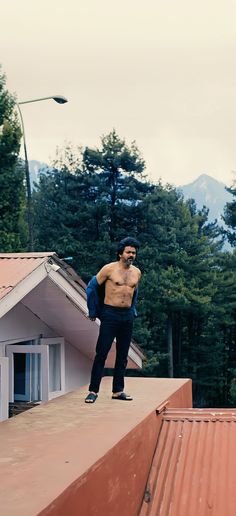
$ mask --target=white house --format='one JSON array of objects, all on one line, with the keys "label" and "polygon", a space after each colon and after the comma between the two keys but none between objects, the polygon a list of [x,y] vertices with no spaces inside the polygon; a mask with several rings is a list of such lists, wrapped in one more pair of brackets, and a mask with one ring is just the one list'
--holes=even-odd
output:
[{"label": "white house", "polygon": [[[0,420],[8,419],[8,410],[9,402],[18,401],[46,401],[87,384],[89,380],[99,327],[99,320],[92,322],[87,316],[85,284],[75,271],[55,254],[56,253],[6,253],[0,254]],[[128,368],[142,368],[143,354],[132,341],[129,353]],[[115,354],[114,344],[106,362],[106,367],[113,367]]]}]

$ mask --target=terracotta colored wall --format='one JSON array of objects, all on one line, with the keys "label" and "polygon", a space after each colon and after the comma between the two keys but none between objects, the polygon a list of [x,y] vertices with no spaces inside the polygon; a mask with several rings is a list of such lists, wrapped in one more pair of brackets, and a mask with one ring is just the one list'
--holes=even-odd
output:
[{"label": "terracotta colored wall", "polygon": [[168,408],[172,407],[173,408],[192,408],[192,381],[190,378],[186,383],[171,396],[169,401]]},{"label": "terracotta colored wall", "polygon": [[[67,489],[50,505],[39,514],[43,516],[63,516],[67,515],[74,516],[121,516],[137,516],[141,506],[148,476],[162,420],[161,416],[154,411],[139,424],[100,460]],[[192,407],[191,382],[188,382],[171,396],[168,407]],[[93,438],[96,439],[96,433]]]},{"label": "terracotta colored wall", "polygon": [[46,509],[39,514],[42,515],[49,515],[64,516],[67,514],[71,516],[101,516],[109,515],[116,516],[131,516],[137,514],[137,507],[140,507],[147,478],[161,423],[161,418],[154,412],[139,425],[121,441],[107,454],[73,484],[52,504]]}]

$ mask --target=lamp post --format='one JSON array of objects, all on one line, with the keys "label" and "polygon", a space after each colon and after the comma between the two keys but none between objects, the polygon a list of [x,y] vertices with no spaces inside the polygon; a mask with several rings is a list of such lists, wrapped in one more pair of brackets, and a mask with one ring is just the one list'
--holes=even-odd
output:
[{"label": "lamp post", "polygon": [[63,104],[69,101],[64,96],[58,95],[51,96],[33,99],[24,101],[16,102],[17,107],[19,112],[22,129],[23,143],[24,147],[25,167],[25,172],[27,195],[27,213],[29,236],[29,251],[33,251],[34,249],[33,221],[32,204],[32,196],[30,180],[30,175],[28,158],[27,151],[25,131],[23,118],[21,110],[20,105],[36,102],[47,100],[51,99],[60,104]]}]

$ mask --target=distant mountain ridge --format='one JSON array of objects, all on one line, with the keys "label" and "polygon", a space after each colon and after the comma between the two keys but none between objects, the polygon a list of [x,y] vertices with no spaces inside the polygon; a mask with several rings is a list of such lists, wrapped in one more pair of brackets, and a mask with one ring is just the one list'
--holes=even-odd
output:
[{"label": "distant mountain ridge", "polygon": [[226,185],[222,182],[220,182],[210,176],[206,174],[202,174],[195,180],[191,183],[182,186],[177,189],[182,191],[185,199],[193,198],[195,201],[198,208],[200,209],[205,205],[209,210],[209,220],[212,221],[217,220],[220,225],[224,225],[222,218],[224,212],[224,208],[227,202],[232,202],[233,196],[226,189]]}]

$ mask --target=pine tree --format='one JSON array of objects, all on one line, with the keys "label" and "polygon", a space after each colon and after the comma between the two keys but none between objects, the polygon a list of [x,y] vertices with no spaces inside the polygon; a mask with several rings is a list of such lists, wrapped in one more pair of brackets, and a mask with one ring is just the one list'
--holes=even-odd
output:
[{"label": "pine tree", "polygon": [[83,164],[87,171],[95,173],[99,180],[100,188],[98,192],[98,202],[106,205],[106,212],[109,238],[111,242],[118,240],[131,231],[133,235],[137,231],[136,218],[139,212],[139,203],[142,198],[151,188],[145,179],[144,172],[145,164],[134,141],[129,148],[125,141],[119,137],[115,130],[101,138],[101,145],[100,149],[94,149],[86,148],[83,157]]},{"label": "pine tree", "polygon": [[62,256],[73,256],[73,265],[77,268],[84,279],[88,280],[103,264],[115,259],[116,242],[128,234],[137,235],[137,224],[142,215],[141,201],[145,195],[152,187],[143,177],[144,164],[134,143],[129,147],[118,136],[114,130],[108,135],[101,139],[101,149],[92,149],[86,148],[82,153],[80,148],[76,156],[67,148],[62,158],[54,163],[54,167],[41,175],[39,184],[34,196],[37,245],[38,250],[43,248],[54,249]]},{"label": "pine tree", "polygon": [[[203,322],[209,317],[212,297],[215,291],[214,282],[215,275],[214,268],[214,255],[220,244],[214,242],[216,228],[207,224],[207,212],[198,212],[193,204],[185,203],[179,194],[171,187],[163,188],[159,183],[153,193],[143,202],[143,217],[140,234],[142,245],[139,257],[144,269],[141,291],[141,320],[136,328],[136,338],[140,344],[139,327],[145,327],[148,331],[144,345],[144,349],[153,361],[153,353],[162,357],[158,373],[165,376],[193,376],[197,385],[200,380],[198,365],[199,357],[199,336],[201,332]],[[155,373],[157,369],[155,364]]]},{"label": "pine tree", "polygon": [[14,110],[15,106],[15,99],[6,89],[6,80],[4,75],[0,73],[0,190],[1,194],[0,199],[0,246],[1,252],[12,252],[24,249],[26,237],[26,227],[24,219],[25,198],[24,175],[23,170],[18,160],[20,145],[21,132],[16,114]]},{"label": "pine tree", "polygon": [[228,188],[227,187],[227,191],[233,195],[233,201],[231,202],[226,203],[226,205],[224,211],[224,220],[226,224],[229,228],[226,232],[228,239],[228,240],[232,246],[236,247],[236,181],[235,181],[233,186]]}]

